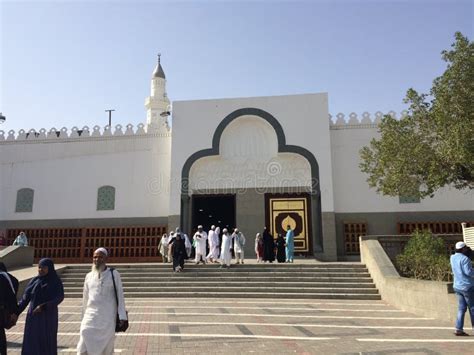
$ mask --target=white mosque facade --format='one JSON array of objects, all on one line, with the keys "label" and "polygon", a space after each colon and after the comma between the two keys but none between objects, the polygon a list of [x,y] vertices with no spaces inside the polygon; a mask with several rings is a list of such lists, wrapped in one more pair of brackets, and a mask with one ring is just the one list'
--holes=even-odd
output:
[{"label": "white mosque facade", "polygon": [[34,131],[0,132],[0,231],[5,232],[11,229],[165,225],[169,231],[179,226],[190,234],[198,224],[237,227],[247,236],[247,255],[253,255],[253,237],[267,225],[275,236],[288,224],[297,229],[297,252],[323,260],[345,260],[348,255],[344,228],[349,223],[364,223],[368,234],[396,234],[397,223],[401,221],[473,221],[474,199],[473,193],[447,188],[438,191],[433,198],[413,201],[379,195],[368,186],[365,175],[359,171],[359,150],[377,136],[377,125],[382,117],[380,113],[331,117],[328,112],[328,93],[262,97],[183,101],[176,101],[171,105],[166,93],[166,80],[162,67],[158,63],[151,80],[151,94],[145,101],[147,115],[144,124],[109,127],[77,127]]}]

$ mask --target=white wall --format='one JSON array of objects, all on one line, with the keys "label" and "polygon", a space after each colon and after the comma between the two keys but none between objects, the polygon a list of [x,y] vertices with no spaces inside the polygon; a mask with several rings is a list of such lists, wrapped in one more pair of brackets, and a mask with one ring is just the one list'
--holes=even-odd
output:
[{"label": "white wall", "polygon": [[299,146],[307,149],[313,153],[319,164],[323,211],[333,211],[332,175],[327,100],[327,93],[317,94],[227,99],[191,101],[178,101],[173,103],[173,134],[172,145],[170,215],[176,215],[180,213],[181,174],[183,165],[192,154],[200,150],[212,147],[212,138],[217,127],[224,118],[235,110],[243,108],[257,108],[268,112],[276,118],[283,128],[286,138],[286,144]]},{"label": "white wall", "polygon": [[376,193],[375,189],[371,189],[366,181],[367,175],[363,174],[358,167],[360,162],[359,151],[362,147],[368,145],[372,138],[378,137],[377,128],[352,128],[348,125],[347,127],[332,127],[331,134],[333,165],[335,212],[340,213],[371,212],[399,212],[432,211],[457,211],[474,210],[474,192],[460,191],[453,188],[444,188],[438,191],[433,198],[425,198],[419,203],[400,204],[398,197],[387,197]]},{"label": "white wall", "polygon": [[[115,137],[108,137],[35,141],[0,142],[0,220],[93,218],[142,217],[168,216],[169,194],[170,138],[151,134]],[[116,187],[115,211],[97,211],[97,189],[105,184]],[[26,187],[34,189],[33,213],[15,213],[17,189]]]}]

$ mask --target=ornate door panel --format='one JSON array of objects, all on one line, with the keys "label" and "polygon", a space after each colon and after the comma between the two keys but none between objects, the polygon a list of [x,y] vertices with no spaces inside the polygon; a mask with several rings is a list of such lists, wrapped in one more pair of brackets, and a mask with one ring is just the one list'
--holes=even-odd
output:
[{"label": "ornate door panel", "polygon": [[295,249],[295,253],[312,254],[311,231],[311,221],[309,217],[311,210],[309,194],[265,194],[265,201],[266,224],[269,229],[271,234],[276,238],[278,234],[286,235],[287,226],[290,225],[294,231],[295,237],[294,241]]}]

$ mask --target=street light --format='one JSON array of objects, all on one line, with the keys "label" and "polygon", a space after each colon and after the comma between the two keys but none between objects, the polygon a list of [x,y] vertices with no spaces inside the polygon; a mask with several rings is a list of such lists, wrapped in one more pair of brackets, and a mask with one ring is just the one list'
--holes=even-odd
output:
[{"label": "street light", "polygon": [[6,117],[0,112],[0,124],[4,123],[6,121]]},{"label": "street light", "polygon": [[116,109],[109,109],[104,111],[109,113],[109,118],[108,116],[109,120],[109,127],[111,127],[111,120],[112,112],[116,111],[114,110]]}]

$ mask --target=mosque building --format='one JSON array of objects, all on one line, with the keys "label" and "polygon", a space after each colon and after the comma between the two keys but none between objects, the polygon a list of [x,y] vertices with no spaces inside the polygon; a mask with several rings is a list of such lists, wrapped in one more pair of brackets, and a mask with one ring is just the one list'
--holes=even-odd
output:
[{"label": "mosque building", "polygon": [[179,227],[191,236],[200,223],[206,231],[213,225],[230,228],[238,226],[247,238],[246,257],[254,257],[254,236],[266,226],[274,236],[285,231],[288,224],[295,230],[295,253],[299,255],[327,261],[357,259],[359,234],[397,235],[406,223],[423,222],[455,223],[473,220],[474,201],[472,193],[447,187],[437,192],[434,197],[418,200],[409,196],[387,197],[378,194],[368,186],[365,175],[359,169],[359,150],[377,136],[382,113],[355,115],[328,115],[328,93],[259,97],[182,101],[170,102],[166,89],[166,75],[159,61],[152,75],[150,96],[145,99],[146,121],[137,125],[60,128],[0,132],[0,232],[10,241],[21,229],[26,231],[37,250],[37,256],[50,256],[65,261],[84,261],[98,244],[111,248],[116,261],[151,261],[157,258],[156,244],[161,234]]}]

